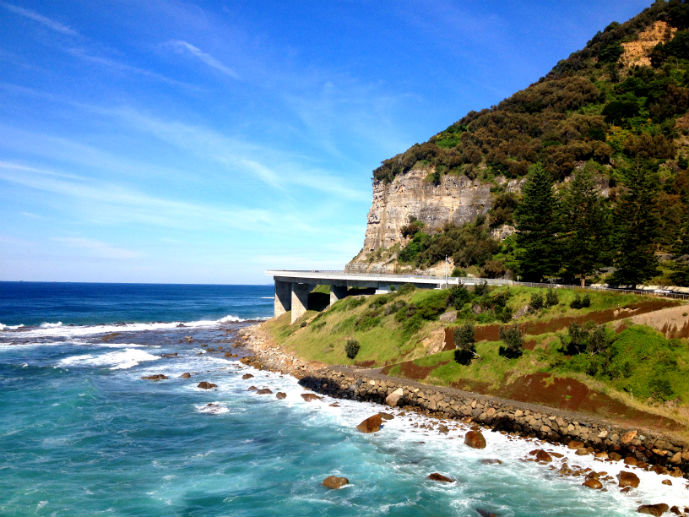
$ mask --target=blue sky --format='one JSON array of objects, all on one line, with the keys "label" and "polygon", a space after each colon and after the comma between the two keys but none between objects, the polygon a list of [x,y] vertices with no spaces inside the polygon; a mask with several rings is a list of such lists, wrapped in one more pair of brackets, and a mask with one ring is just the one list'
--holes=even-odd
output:
[{"label": "blue sky", "polygon": [[0,280],[216,283],[267,283],[265,268],[340,268],[361,249],[371,196],[371,171],[387,158],[449,126],[469,110],[486,108],[533,82],[613,20],[624,22],[649,4],[645,1],[395,1],[156,1],[0,1]]}]

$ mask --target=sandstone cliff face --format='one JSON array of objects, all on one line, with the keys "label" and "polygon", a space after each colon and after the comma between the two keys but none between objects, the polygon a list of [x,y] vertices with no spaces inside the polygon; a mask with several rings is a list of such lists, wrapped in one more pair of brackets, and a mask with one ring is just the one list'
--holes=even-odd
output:
[{"label": "sandstone cliff face", "polygon": [[[398,176],[390,183],[373,181],[373,202],[369,212],[363,250],[346,266],[347,271],[372,272],[393,272],[397,269],[395,245],[403,246],[406,242],[400,232],[413,216],[424,223],[426,229],[431,231],[440,228],[447,223],[459,225],[472,221],[480,214],[485,214],[492,207],[491,185],[477,180],[472,180],[465,176],[443,175],[439,186],[425,180],[432,170],[428,168],[415,168],[406,174]],[[517,182],[509,182],[508,188],[516,188]]]},{"label": "sandstone cliff face", "polygon": [[651,66],[650,53],[657,44],[661,43],[665,43],[673,37],[677,29],[670,26],[664,21],[656,21],[639,34],[637,40],[622,43],[624,52],[620,59],[620,63],[625,67],[640,66]]}]

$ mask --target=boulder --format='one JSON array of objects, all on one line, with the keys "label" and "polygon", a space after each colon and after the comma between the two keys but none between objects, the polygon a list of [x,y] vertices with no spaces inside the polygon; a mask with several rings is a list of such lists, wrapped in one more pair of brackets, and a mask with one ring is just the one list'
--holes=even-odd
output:
[{"label": "boulder", "polygon": [[464,439],[464,443],[469,446],[473,448],[482,449],[486,447],[486,441],[482,433],[478,430],[474,430],[467,432]]},{"label": "boulder", "polygon": [[159,356],[162,358],[175,358],[179,355],[178,354],[177,352],[173,353],[164,353]]},{"label": "boulder", "polygon": [[361,422],[357,427],[357,430],[364,433],[371,433],[379,431],[382,423],[382,418],[380,414],[376,414]]},{"label": "boulder", "polygon": [[496,464],[502,464],[503,462],[499,459],[482,459],[481,458],[480,463],[485,465]]},{"label": "boulder", "polygon": [[401,397],[403,396],[404,392],[402,388],[398,388],[390,393],[386,398],[386,404],[392,407],[396,407]]},{"label": "boulder", "polygon": [[266,388],[264,388],[256,391],[257,394],[262,395],[272,394],[273,393],[270,389]]},{"label": "boulder", "polygon": [[394,419],[394,416],[391,414],[383,412],[381,412],[377,414],[379,414],[383,420],[390,420]]},{"label": "boulder", "polygon": [[593,478],[589,478],[584,481],[583,486],[585,486],[592,489],[602,489],[603,485],[602,484],[598,479]]},{"label": "boulder", "polygon": [[192,343],[193,341],[193,337],[191,336],[185,336],[184,339],[185,342],[188,343]]},{"label": "boulder", "polygon": [[530,455],[534,455],[536,456],[536,460],[540,462],[549,462],[553,461],[551,455],[547,452],[541,449],[535,449],[537,450],[533,450],[528,454]]},{"label": "boulder", "polygon": [[279,392],[276,394],[276,398],[281,400],[286,398],[287,394],[283,392]]},{"label": "boulder", "polygon": [[217,387],[217,385],[216,384],[205,381],[201,381],[197,386],[198,388],[205,389],[211,389]]},{"label": "boulder", "polygon": [[439,316],[439,321],[446,322],[455,322],[457,319],[457,311],[447,311]]},{"label": "boulder", "polygon": [[446,425],[442,424],[440,424],[437,429],[440,432],[444,434],[448,434],[449,433],[449,429]]},{"label": "boulder", "polygon": [[454,480],[453,479],[438,473],[435,472],[430,474],[427,478],[427,479],[439,482],[450,483],[454,482]]},{"label": "boulder", "polygon": [[642,505],[637,508],[637,512],[640,513],[649,514],[658,517],[665,513],[669,508],[668,504],[662,503],[654,504]]},{"label": "boulder", "polygon": [[254,377],[252,374],[248,373],[247,373],[242,376],[243,381]]},{"label": "boulder", "polygon": [[153,375],[140,377],[144,380],[159,381],[168,379],[168,377],[162,374],[155,374]]},{"label": "boulder", "polygon": [[187,379],[191,377],[191,374],[189,372],[185,372],[180,375],[180,378]]},{"label": "boulder", "polygon": [[326,477],[323,481],[322,485],[329,489],[338,489],[348,484],[349,480],[345,477],[331,476]]},{"label": "boulder", "polygon": [[626,445],[630,443],[635,439],[637,435],[637,431],[633,430],[623,434],[620,440],[623,445]]},{"label": "boulder", "polygon": [[568,443],[568,448],[576,450],[579,449],[584,448],[584,443],[580,441],[572,440]]},{"label": "boulder", "polygon": [[301,396],[306,402],[308,402],[316,400],[322,400],[322,397],[312,393],[302,393]]},{"label": "boulder", "polygon": [[625,471],[621,471],[617,476],[618,481],[621,488],[630,487],[634,488],[639,486],[640,481],[637,475],[633,473]]}]

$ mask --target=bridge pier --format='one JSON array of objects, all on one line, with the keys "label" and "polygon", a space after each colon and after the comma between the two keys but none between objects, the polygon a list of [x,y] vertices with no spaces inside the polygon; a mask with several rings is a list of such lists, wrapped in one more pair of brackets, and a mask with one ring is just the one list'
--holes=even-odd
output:
[{"label": "bridge pier", "polygon": [[290,282],[280,281],[276,279],[275,284],[274,311],[274,317],[278,317],[291,310],[292,305],[291,301],[292,295],[292,283]]},{"label": "bridge pier", "polygon": [[330,301],[329,305],[331,306],[338,301],[343,298],[347,296],[347,289],[348,289],[346,285],[330,285]]},{"label": "bridge pier", "polygon": [[295,283],[297,282],[291,284],[291,325],[306,312],[308,308],[308,295],[314,288],[316,284]]}]

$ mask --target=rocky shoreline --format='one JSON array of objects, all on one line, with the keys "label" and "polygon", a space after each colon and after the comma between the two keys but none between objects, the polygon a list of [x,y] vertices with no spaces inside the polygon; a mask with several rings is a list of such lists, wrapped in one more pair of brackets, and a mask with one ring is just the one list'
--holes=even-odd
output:
[{"label": "rocky shoreline", "polygon": [[[677,478],[689,477],[689,444],[652,430],[628,427],[576,413],[567,412],[552,408],[493,397],[386,376],[375,370],[351,368],[304,361],[280,349],[258,324],[242,329],[240,346],[244,346],[253,354],[242,358],[242,362],[257,368],[288,374],[296,377],[305,388],[334,397],[385,404],[397,406],[406,411],[414,411],[435,418],[452,420],[485,427],[523,437],[534,438],[557,444],[563,444],[577,450],[577,455],[592,454],[604,461],[617,461],[624,460],[625,464]],[[394,401],[389,398],[393,392],[397,394]],[[676,481],[687,483],[685,478]]]}]

